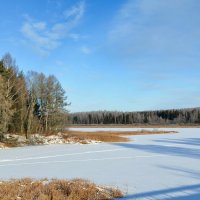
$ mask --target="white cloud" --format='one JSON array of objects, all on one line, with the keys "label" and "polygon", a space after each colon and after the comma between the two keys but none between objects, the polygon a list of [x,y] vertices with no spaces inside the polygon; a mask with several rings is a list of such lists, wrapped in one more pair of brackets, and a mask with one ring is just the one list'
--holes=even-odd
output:
[{"label": "white cloud", "polygon": [[87,54],[87,55],[92,53],[92,51],[89,47],[85,46],[82,46],[80,50],[81,50],[82,53]]},{"label": "white cloud", "polygon": [[66,19],[73,18],[74,18],[75,21],[77,21],[81,19],[85,11],[85,4],[83,1],[81,2],[77,5],[73,6],[71,9],[64,11],[64,15]]},{"label": "white cloud", "polygon": [[114,51],[120,51],[120,54],[139,57],[137,56],[151,56],[153,55],[159,57],[164,55],[165,57],[177,55],[175,57],[186,55],[193,55],[197,50],[200,44],[198,39],[200,32],[200,21],[199,17],[200,1],[196,0],[170,0],[166,1],[156,0],[134,0],[136,1],[128,0],[121,8],[114,21],[109,34],[109,40]]},{"label": "white cloud", "polygon": [[60,60],[56,60],[55,63],[57,66],[64,66],[64,62]]},{"label": "white cloud", "polygon": [[34,23],[33,26],[35,29],[43,31],[41,30],[45,30],[46,26],[46,23],[44,22],[37,22],[39,23]]},{"label": "white cloud", "polygon": [[85,5],[84,1],[80,1],[77,5],[72,7],[72,8],[65,11],[63,15],[63,20],[62,22],[58,22],[54,24],[50,27],[51,26],[48,26],[47,22],[41,21],[36,21],[32,20],[29,16],[26,15],[26,19],[21,28],[21,31],[26,40],[29,45],[36,50],[41,54],[47,54],[52,50],[56,48],[60,45],[62,40],[68,38],[75,40],[79,40],[79,34],[73,33],[73,29],[77,26],[83,16],[85,9]]}]

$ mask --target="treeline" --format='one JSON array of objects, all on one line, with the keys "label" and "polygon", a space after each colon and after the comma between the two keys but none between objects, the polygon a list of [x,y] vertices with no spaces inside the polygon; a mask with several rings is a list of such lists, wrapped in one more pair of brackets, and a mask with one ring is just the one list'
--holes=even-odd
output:
[{"label": "treeline", "polygon": [[74,124],[200,124],[200,108],[196,108],[192,109],[185,109],[163,110],[154,111],[138,112],[113,112],[105,111],[85,112],[71,113],[70,115],[71,123]]},{"label": "treeline", "polygon": [[59,82],[56,77],[52,75],[46,76],[42,73],[32,72],[34,71],[28,72],[25,76],[23,72],[19,71],[16,65],[15,61],[9,53],[6,53],[0,61],[0,134],[8,133],[12,133],[25,134],[27,138],[31,133],[40,133],[57,131],[65,126],[68,118],[68,114],[66,110],[67,102],[66,103],[67,98],[64,90]]}]

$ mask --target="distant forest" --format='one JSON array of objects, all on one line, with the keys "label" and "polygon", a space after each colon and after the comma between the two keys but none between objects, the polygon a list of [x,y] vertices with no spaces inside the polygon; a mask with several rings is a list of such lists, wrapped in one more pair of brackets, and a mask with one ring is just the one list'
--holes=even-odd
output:
[{"label": "distant forest", "polygon": [[191,109],[184,109],[162,110],[153,111],[135,112],[115,112],[103,111],[87,112],[83,112],[71,113],[70,115],[71,123],[74,124],[164,124],[200,124],[200,108],[195,108]]}]

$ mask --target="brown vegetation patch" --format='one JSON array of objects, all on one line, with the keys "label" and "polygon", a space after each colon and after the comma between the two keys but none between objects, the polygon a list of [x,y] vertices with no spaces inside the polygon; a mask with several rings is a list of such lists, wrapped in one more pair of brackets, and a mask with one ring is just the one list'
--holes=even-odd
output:
[{"label": "brown vegetation patch", "polygon": [[36,181],[28,178],[24,179],[14,180],[0,182],[0,199],[3,200],[61,200],[107,200],[117,198],[121,198],[123,195],[120,190],[108,187],[102,187],[98,186],[91,182],[80,179],[75,179],[70,181],[66,180],[59,180],[55,179],[50,181],[45,179]]},{"label": "brown vegetation patch", "polygon": [[88,141],[91,140],[105,142],[126,142],[131,140],[127,137],[123,137],[126,136],[140,135],[155,134],[162,134],[173,133],[177,133],[174,131],[156,131],[142,130],[140,131],[120,131],[122,132],[116,131],[102,131],[90,132],[72,131],[66,131],[64,135],[63,134],[64,139],[68,140],[71,139],[80,143],[85,144],[87,140]]},{"label": "brown vegetation patch", "polygon": [[7,148],[18,147],[19,146],[17,142],[16,141],[12,141],[6,140],[7,141],[0,142],[0,148]]}]

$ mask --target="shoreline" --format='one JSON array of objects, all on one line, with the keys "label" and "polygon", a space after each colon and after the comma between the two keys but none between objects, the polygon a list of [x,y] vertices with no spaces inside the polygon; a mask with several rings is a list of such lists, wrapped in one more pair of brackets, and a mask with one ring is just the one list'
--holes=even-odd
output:
[{"label": "shoreline", "polygon": [[69,125],[65,128],[200,128],[200,124],[193,124],[189,125],[183,124],[176,124],[162,125],[154,124],[156,125],[146,124],[147,125],[141,124],[71,124],[73,125]]},{"label": "shoreline", "polygon": [[25,136],[18,135],[14,134],[6,134],[4,141],[0,141],[0,149],[16,147],[24,146],[39,145],[60,144],[92,144],[106,142],[110,142],[108,143],[115,142],[128,142],[132,140],[127,136],[145,135],[162,134],[166,134],[171,133],[169,134],[178,133],[175,131],[156,130],[124,131],[94,131],[90,132],[67,130],[65,132],[47,136],[37,134],[31,135],[30,139],[26,139]]}]

